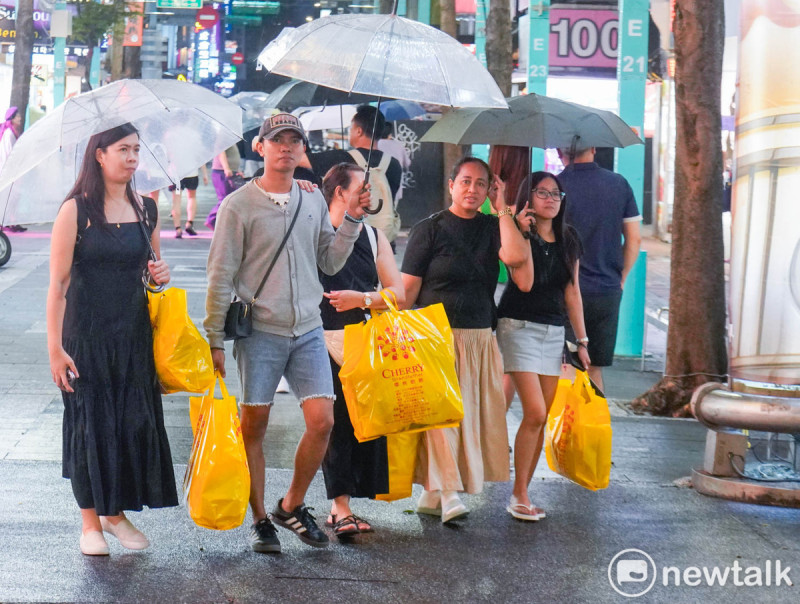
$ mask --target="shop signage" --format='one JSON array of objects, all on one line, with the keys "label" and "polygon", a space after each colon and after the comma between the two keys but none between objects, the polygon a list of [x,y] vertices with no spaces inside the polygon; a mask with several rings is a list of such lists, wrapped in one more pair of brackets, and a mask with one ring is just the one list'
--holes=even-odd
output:
[{"label": "shop signage", "polygon": [[[16,31],[15,27],[16,13],[13,0],[4,0],[4,4],[0,6],[0,41],[8,42],[16,37]],[[49,40],[50,36],[49,32],[51,13],[40,10],[34,10],[33,14],[34,28],[34,38],[37,39]]]},{"label": "shop signage", "polygon": [[157,0],[156,4],[158,8],[192,9],[201,9],[203,0]]}]

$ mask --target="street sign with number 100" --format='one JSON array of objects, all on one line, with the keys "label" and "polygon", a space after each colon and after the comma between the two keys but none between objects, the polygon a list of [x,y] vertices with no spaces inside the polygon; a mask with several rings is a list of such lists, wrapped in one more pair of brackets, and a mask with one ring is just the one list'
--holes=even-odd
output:
[{"label": "street sign with number 100", "polygon": [[200,9],[203,4],[203,0],[157,0],[157,8],[193,9]]}]

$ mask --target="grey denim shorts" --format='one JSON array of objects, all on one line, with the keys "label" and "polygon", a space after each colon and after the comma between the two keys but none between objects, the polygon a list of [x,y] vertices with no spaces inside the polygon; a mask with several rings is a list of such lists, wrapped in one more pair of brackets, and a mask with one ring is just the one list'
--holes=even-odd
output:
[{"label": "grey denim shorts", "polygon": [[508,318],[499,318],[496,331],[497,341],[502,356],[505,373],[516,372],[531,372],[540,375],[558,376],[561,372],[561,366],[565,335],[565,327],[548,325]]},{"label": "grey denim shorts", "polygon": [[329,361],[322,328],[320,327],[300,336],[287,337],[254,330],[251,336],[236,340],[233,347],[233,355],[236,360],[241,388],[240,405],[270,405],[274,403],[275,393],[281,377],[285,376],[294,394],[299,400],[301,407],[305,400],[316,398],[335,399]]}]

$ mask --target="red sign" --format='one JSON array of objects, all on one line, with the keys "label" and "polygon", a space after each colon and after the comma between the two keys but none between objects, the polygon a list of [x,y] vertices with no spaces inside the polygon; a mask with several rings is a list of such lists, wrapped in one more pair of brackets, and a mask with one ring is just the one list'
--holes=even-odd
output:
[{"label": "red sign", "polygon": [[213,6],[207,5],[198,10],[196,14],[196,21],[195,26],[196,30],[210,29],[218,23],[219,19],[219,14]]},{"label": "red sign", "polygon": [[241,52],[237,52],[233,54],[231,58],[231,62],[235,65],[239,65],[243,63],[244,61],[244,56]]}]

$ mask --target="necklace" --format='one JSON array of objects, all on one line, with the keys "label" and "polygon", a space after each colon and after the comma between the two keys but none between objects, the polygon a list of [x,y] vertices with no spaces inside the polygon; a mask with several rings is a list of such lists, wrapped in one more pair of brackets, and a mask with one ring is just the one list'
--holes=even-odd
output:
[{"label": "necklace", "polygon": [[124,200],[118,203],[120,203],[123,205],[122,210],[118,217],[116,221],[111,221],[112,223],[115,222],[118,229],[120,228],[121,220],[124,215],[127,208],[127,205]]}]

